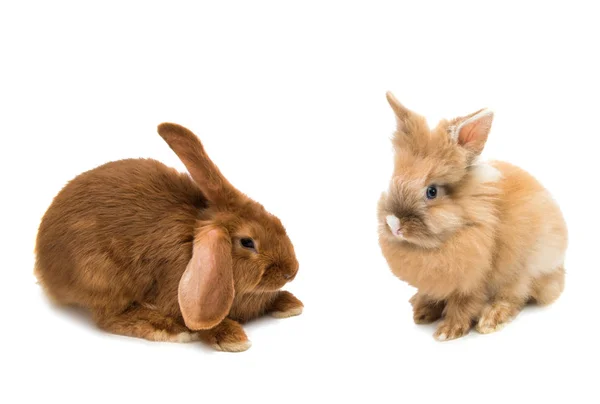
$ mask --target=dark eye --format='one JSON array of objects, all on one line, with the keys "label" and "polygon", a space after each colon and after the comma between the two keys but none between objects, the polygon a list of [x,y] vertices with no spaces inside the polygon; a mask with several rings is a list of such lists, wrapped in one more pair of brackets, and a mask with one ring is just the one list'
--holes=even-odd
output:
[{"label": "dark eye", "polygon": [[432,185],[428,187],[426,191],[426,195],[427,199],[434,199],[437,197],[438,191],[437,187],[434,185]]},{"label": "dark eye", "polygon": [[249,249],[255,249],[255,245],[253,240],[250,238],[243,238],[239,240],[241,241],[240,242],[243,247]]}]

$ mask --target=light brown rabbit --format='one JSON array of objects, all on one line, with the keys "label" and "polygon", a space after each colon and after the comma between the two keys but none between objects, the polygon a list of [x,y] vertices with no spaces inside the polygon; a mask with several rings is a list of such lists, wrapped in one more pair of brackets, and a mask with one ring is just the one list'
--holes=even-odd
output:
[{"label": "light brown rabbit", "polygon": [[131,159],[108,163],[80,175],[66,185],[56,197],[42,219],[37,238],[35,273],[49,296],[58,303],[81,306],[90,310],[95,321],[101,328],[112,333],[152,340],[185,342],[200,339],[223,351],[242,351],[249,348],[250,343],[240,323],[268,313],[276,317],[294,316],[302,312],[303,304],[289,292],[279,290],[296,276],[298,265],[292,245],[280,220],[231,185],[207,156],[198,138],[183,126],[165,123],[157,131],[184,163],[191,177],[150,159]]},{"label": "light brown rabbit", "polygon": [[491,128],[493,114],[485,109],[450,121],[443,120],[431,131],[427,125],[425,119],[402,106],[389,92],[387,98],[397,117],[397,129],[392,140],[395,153],[394,170],[388,191],[383,194],[378,204],[379,240],[382,251],[393,273],[419,290],[411,299],[415,323],[428,323],[442,319],[434,335],[437,340],[448,340],[466,335],[475,321],[478,332],[487,333],[495,331],[512,319],[529,300],[546,305],[558,298],[564,287],[564,258],[567,245],[567,228],[559,208],[548,192],[527,172],[505,162],[480,163],[476,159],[482,151]]}]

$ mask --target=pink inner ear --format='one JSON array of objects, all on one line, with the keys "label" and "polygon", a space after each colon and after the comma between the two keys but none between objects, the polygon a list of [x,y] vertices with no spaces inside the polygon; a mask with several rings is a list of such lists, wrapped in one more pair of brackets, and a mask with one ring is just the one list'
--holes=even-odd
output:
[{"label": "pink inner ear", "polygon": [[478,153],[482,151],[490,131],[493,118],[493,113],[490,111],[482,111],[482,112],[468,119],[457,127],[458,134],[457,137],[458,144]]},{"label": "pink inner ear", "polygon": [[478,136],[481,131],[481,122],[474,122],[464,126],[461,130],[459,134],[459,140],[460,144],[466,144],[477,140]]},{"label": "pink inner ear", "polygon": [[192,257],[186,269],[179,282],[178,297],[180,307],[186,326],[191,329],[210,329],[222,321],[228,314],[234,298],[234,291],[232,271],[231,243],[224,231],[217,228],[204,229],[195,237]]}]

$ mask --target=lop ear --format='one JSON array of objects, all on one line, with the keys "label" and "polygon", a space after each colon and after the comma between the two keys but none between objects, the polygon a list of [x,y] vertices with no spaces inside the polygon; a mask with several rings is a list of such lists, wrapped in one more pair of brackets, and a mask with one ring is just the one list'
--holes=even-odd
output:
[{"label": "lop ear", "polygon": [[482,109],[464,118],[453,128],[452,137],[459,145],[476,154],[480,154],[482,152],[490,132],[494,114],[491,110],[486,109]]},{"label": "lop ear", "polygon": [[224,230],[214,227],[202,228],[194,239],[192,256],[183,275],[180,280],[178,291],[178,300],[185,324],[189,328],[194,330],[209,329],[220,323],[228,314],[234,299],[234,289],[232,269],[231,242],[229,237]]},{"label": "lop ear", "polygon": [[222,174],[216,165],[210,160],[197,136],[189,130],[183,126],[171,123],[163,123],[158,126],[158,133],[183,162],[194,181],[200,188],[210,201],[223,203],[231,200],[236,197],[239,193]]}]

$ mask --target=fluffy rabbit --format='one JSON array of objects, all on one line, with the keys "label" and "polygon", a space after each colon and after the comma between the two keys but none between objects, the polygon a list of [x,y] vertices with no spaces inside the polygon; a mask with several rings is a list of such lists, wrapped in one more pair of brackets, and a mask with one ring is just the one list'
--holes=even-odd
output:
[{"label": "fluffy rabbit", "polygon": [[557,300],[564,287],[564,258],[567,245],[567,228],[559,208],[548,192],[527,172],[505,162],[480,163],[476,160],[485,145],[494,115],[489,110],[480,110],[470,115],[449,121],[443,120],[431,131],[424,118],[407,109],[389,92],[387,98],[397,118],[397,128],[392,140],[395,154],[394,169],[388,191],[381,196],[378,206],[379,238],[380,247],[393,273],[419,290],[411,299],[416,323],[428,323],[441,319],[434,336],[438,340],[449,340],[466,335],[475,321],[478,332],[489,333],[497,330],[516,316],[525,304],[530,301],[545,305]]},{"label": "fluffy rabbit", "polygon": [[268,313],[276,317],[294,316],[302,312],[303,304],[289,292],[279,290],[296,276],[298,266],[293,247],[280,220],[232,186],[208,157],[198,138],[184,127],[164,122],[157,131],[184,163],[191,177],[150,159],[130,159],[108,163],[80,175],[66,185],[56,197],[42,219],[37,238],[35,273],[48,295],[57,303],[81,306],[90,310],[97,326],[112,333],[152,340],[185,342],[200,339],[223,351],[242,351],[249,348],[250,343],[240,323]]}]

